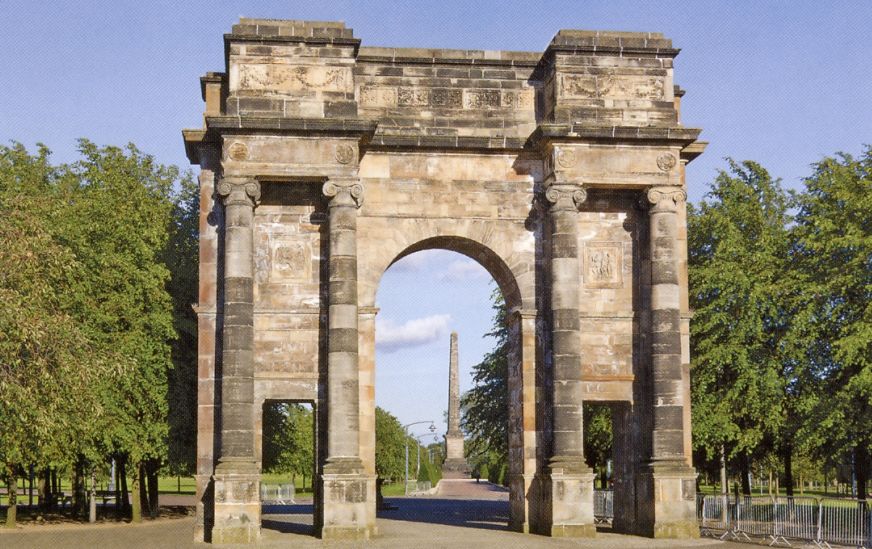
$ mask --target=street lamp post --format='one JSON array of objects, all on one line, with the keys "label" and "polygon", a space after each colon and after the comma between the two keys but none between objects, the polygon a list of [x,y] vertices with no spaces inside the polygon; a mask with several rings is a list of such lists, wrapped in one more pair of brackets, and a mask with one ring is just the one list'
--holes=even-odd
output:
[{"label": "street lamp post", "polygon": [[404,495],[408,495],[409,466],[408,446],[409,434],[408,428],[415,425],[430,423],[429,431],[435,432],[436,428],[434,423],[431,419],[430,421],[419,421],[404,425],[403,427],[405,435],[405,472]]}]

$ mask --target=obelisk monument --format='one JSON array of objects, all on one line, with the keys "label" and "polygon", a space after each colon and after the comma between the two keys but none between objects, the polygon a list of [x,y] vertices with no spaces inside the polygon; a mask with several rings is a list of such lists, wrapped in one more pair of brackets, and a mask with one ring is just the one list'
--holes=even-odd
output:
[{"label": "obelisk monument", "polygon": [[442,467],[443,478],[450,479],[455,478],[467,478],[470,469],[464,456],[464,444],[463,435],[460,429],[460,399],[458,353],[458,336],[456,332],[451,332],[450,337],[449,382],[448,429],[445,436],[446,446],[446,458]]}]

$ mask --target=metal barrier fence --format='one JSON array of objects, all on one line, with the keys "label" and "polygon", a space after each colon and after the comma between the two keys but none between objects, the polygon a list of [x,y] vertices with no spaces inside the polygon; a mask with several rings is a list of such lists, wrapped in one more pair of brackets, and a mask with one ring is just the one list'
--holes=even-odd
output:
[{"label": "metal barrier fence", "polygon": [[613,501],[613,490],[594,490],[594,515],[595,523],[606,524],[612,524],[614,516]]},{"label": "metal barrier fence", "polygon": [[432,488],[432,483],[429,481],[421,481],[409,480],[406,485],[406,489],[405,491],[407,495],[419,495],[428,493]]},{"label": "metal barrier fence", "polygon": [[751,541],[752,537],[768,540],[770,546],[780,544],[791,546],[791,541],[810,542],[819,547],[829,547],[834,544],[872,549],[872,507],[864,501],[851,499],[800,497],[745,497],[737,501],[723,495],[700,496],[696,505],[701,534],[722,538],[729,537]]},{"label": "metal barrier fence", "polygon": [[291,484],[269,485],[271,484],[261,484],[260,489],[261,503],[269,505],[288,505],[295,504],[295,486]]}]

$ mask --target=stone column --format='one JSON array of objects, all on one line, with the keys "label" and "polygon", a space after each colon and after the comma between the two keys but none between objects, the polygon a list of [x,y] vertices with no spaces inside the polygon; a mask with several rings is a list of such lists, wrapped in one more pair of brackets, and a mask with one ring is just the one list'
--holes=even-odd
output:
[{"label": "stone column", "polygon": [[695,472],[687,461],[684,446],[684,408],[691,405],[685,398],[681,356],[679,270],[680,251],[678,247],[679,209],[684,207],[687,193],[680,187],[653,187],[647,191],[646,198],[650,207],[649,218],[651,276],[651,324],[650,328],[651,356],[649,382],[652,424],[651,460],[640,474],[638,496],[640,501],[638,521],[643,533],[655,537],[697,537],[699,533],[695,515]]},{"label": "stone column", "polygon": [[464,478],[470,473],[464,454],[464,444],[463,435],[460,429],[460,399],[458,353],[458,336],[456,332],[451,332],[450,337],[449,368],[448,430],[445,436],[446,444],[446,458],[443,464],[443,478],[449,479],[456,478]]},{"label": "stone column", "polygon": [[327,539],[354,539],[369,538],[375,529],[375,476],[365,474],[360,454],[359,413],[359,388],[357,258],[356,233],[358,209],[362,202],[363,188],[357,178],[330,179],[323,186],[323,194],[328,198],[329,252],[328,274],[329,292],[328,327],[327,386],[327,458],[322,474],[323,514],[321,537]]},{"label": "stone column", "polygon": [[552,320],[553,434],[552,458],[549,463],[550,479],[550,522],[550,536],[595,536],[593,510],[593,473],[584,461],[583,448],[583,396],[581,376],[581,345],[579,311],[580,263],[578,248],[578,208],[586,199],[586,191],[579,185],[553,182],[546,190],[545,197],[550,204],[551,236],[551,285],[550,289]]},{"label": "stone column", "polygon": [[253,323],[253,226],[254,208],[260,196],[260,185],[256,180],[249,178],[226,177],[218,183],[216,190],[224,205],[224,270],[221,381],[221,433],[219,460],[214,474],[215,504],[212,540],[216,544],[239,543],[257,543],[260,532],[259,470],[255,454],[254,426],[253,355],[254,330]]}]

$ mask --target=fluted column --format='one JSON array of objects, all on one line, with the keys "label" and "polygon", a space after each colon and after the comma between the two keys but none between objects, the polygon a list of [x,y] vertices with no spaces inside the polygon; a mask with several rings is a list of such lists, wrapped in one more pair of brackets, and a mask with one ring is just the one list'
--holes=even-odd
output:
[{"label": "fluted column", "polygon": [[646,197],[649,204],[651,275],[651,354],[653,403],[652,461],[674,460],[684,462],[683,417],[685,404],[682,383],[679,282],[679,254],[677,249],[678,208],[683,206],[686,196],[684,189],[669,187],[655,187],[648,190]]},{"label": "fluted column", "polygon": [[553,434],[552,469],[556,466],[568,471],[587,471],[583,453],[583,419],[581,373],[579,303],[580,269],[578,246],[578,209],[587,197],[586,191],[579,185],[553,184],[547,190],[545,196],[551,206],[549,210],[551,221],[551,287],[553,386]]},{"label": "fluted column", "polygon": [[332,179],[323,185],[323,194],[328,197],[329,251],[328,273],[329,287],[328,331],[328,361],[327,384],[328,408],[327,470],[338,467],[344,472],[358,471],[362,470],[359,454],[358,306],[357,277],[357,212],[363,197],[363,187],[356,178]]},{"label": "fluted column", "polygon": [[225,211],[224,246],[224,299],[223,314],[221,384],[221,432],[219,468],[230,462],[255,462],[254,444],[253,387],[253,342],[254,338],[253,317],[253,227],[254,208],[260,196],[260,185],[255,179],[227,177],[221,180],[216,188],[218,196],[222,199]]},{"label": "fluted column", "polygon": [[254,334],[253,319],[253,229],[254,209],[260,196],[260,184],[252,178],[224,177],[215,188],[224,205],[224,270],[220,416],[221,420],[220,454],[214,475],[214,525],[212,529],[212,541],[217,544],[257,543],[260,534],[259,471],[255,453],[253,359]]}]

